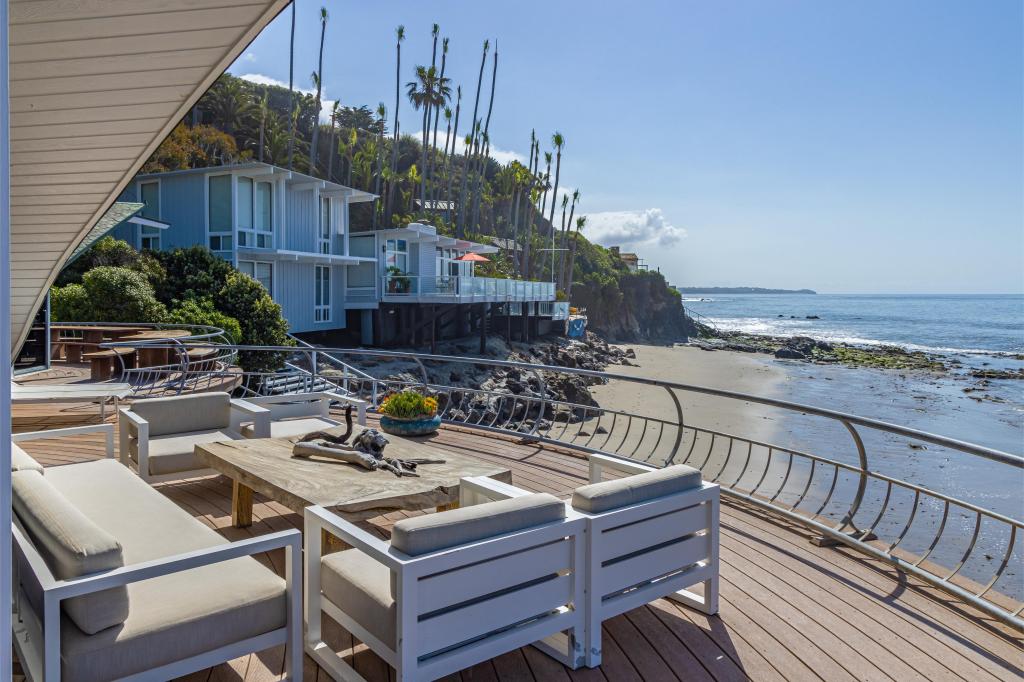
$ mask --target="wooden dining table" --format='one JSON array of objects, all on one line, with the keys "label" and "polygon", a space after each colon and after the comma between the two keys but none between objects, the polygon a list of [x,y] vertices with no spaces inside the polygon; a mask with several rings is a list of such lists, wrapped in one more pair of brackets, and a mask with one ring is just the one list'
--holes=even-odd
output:
[{"label": "wooden dining table", "polygon": [[[106,336],[108,340],[116,341],[126,336],[141,333],[143,329],[136,326],[103,326],[64,324],[51,326],[51,331],[58,333],[57,339],[52,344],[64,344],[65,360],[70,363],[81,363],[83,352],[96,351],[100,343],[104,342]],[[81,340],[76,339],[60,338],[60,332],[82,332]]]},{"label": "wooden dining table", "polygon": [[[171,361],[171,348],[163,344],[158,347],[152,347],[142,346],[137,348],[137,357],[136,366],[141,367],[154,367],[168,365]],[[124,342],[149,341],[158,341],[164,339],[175,339],[188,337],[193,333],[184,329],[163,329],[161,330],[148,330],[124,336],[117,340]]]}]

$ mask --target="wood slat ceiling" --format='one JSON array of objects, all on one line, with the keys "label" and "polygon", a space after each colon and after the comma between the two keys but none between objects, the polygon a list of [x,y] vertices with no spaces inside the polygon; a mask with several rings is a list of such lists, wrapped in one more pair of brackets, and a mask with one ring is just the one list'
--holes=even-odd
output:
[{"label": "wood slat ceiling", "polygon": [[267,24],[287,5],[289,0],[13,0],[10,4],[11,218],[12,358],[26,337],[32,317],[69,255],[115,200],[170,130]]}]

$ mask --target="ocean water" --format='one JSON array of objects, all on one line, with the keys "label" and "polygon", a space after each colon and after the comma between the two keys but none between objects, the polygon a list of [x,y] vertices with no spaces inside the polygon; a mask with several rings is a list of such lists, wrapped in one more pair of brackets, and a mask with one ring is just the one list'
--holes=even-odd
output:
[{"label": "ocean water", "polygon": [[[808,336],[818,339],[862,345],[897,345],[913,350],[921,350],[945,354],[1000,355],[1024,353],[1024,295],[745,295],[684,296],[683,307],[710,318],[719,329],[780,336]],[[821,319],[806,319],[814,315]]]}]

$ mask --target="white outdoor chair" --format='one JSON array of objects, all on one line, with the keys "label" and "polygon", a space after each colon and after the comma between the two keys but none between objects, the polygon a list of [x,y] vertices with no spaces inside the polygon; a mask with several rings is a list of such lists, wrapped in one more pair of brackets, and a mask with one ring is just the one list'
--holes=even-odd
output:
[{"label": "white outdoor chair", "polygon": [[[292,530],[230,542],[116,462],[105,459],[42,469],[25,466],[12,474],[14,593],[14,639],[18,657],[28,678],[37,682],[92,682],[100,680],[169,680],[251,653],[286,645],[285,675],[296,682],[302,680],[300,533]],[[284,547],[285,576],[284,580],[252,557]]]},{"label": "white outdoor chair", "polygon": [[[583,601],[584,521],[553,496],[541,494],[405,519],[395,524],[390,544],[319,506],[305,509],[306,650],[335,680],[364,680],[321,639],[321,617],[325,613],[396,669],[397,681],[435,679],[531,643],[572,669],[583,664]],[[343,540],[354,548],[321,556],[322,530]]]},{"label": "white outdoor chair", "polygon": [[[335,427],[344,423],[331,416],[330,409],[333,402],[353,405],[357,413],[357,424],[366,425],[367,402],[333,392],[323,391],[295,394],[246,398],[246,402],[253,404],[268,410],[270,414],[270,438],[285,438],[304,435],[317,431]],[[254,423],[242,425],[241,434],[247,438],[258,438],[257,429]]]},{"label": "white outdoor chair", "polygon": [[98,424],[38,431],[13,433],[11,437],[12,445],[12,457],[17,457],[17,453],[25,453],[16,443],[34,440],[56,439],[73,436],[97,433],[103,433],[105,440],[105,457],[114,458],[114,425],[110,423]]},{"label": "white outdoor chair", "polygon": [[212,442],[243,439],[241,432],[243,422],[251,422],[257,437],[270,437],[270,411],[245,401],[231,398],[228,393],[210,392],[163,398],[136,400],[131,407],[120,409],[120,459],[125,466],[136,469],[142,479],[150,483],[218,473],[204,467],[194,454],[194,445]]},{"label": "white outdoor chair", "polygon": [[[609,456],[590,455],[590,484],[576,489],[568,506],[587,519],[587,625],[586,666],[595,667],[601,663],[601,622],[664,596],[708,614],[717,613],[719,584],[719,485],[701,481],[700,471],[680,464],[660,469]],[[484,477],[464,478],[459,488],[462,501],[471,503],[520,497],[531,493]],[[630,475],[602,483],[606,469]],[[703,582],[702,596],[687,589]]]}]

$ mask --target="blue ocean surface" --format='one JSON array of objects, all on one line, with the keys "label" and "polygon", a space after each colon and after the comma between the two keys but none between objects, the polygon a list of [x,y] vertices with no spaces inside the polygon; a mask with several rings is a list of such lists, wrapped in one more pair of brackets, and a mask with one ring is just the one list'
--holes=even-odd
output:
[{"label": "blue ocean surface", "polygon": [[[992,355],[1024,353],[1024,295],[940,295],[747,294],[743,295],[686,295],[683,300],[684,307],[711,319],[719,329],[777,336],[809,336],[817,339],[861,345],[896,345],[911,349],[947,354],[977,354]],[[820,319],[806,319],[813,315]]]}]

